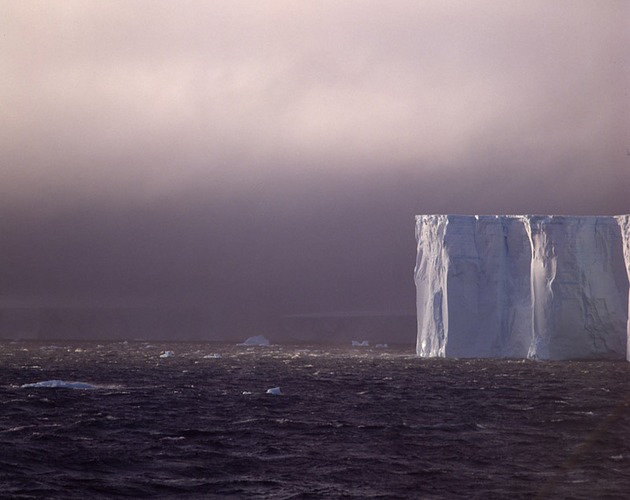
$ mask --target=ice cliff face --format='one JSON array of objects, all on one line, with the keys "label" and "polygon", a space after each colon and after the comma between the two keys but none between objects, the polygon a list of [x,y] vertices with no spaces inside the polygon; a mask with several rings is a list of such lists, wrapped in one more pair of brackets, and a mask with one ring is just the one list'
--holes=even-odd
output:
[{"label": "ice cliff face", "polygon": [[551,359],[594,358],[627,358],[630,327],[628,316],[630,261],[630,216],[607,217],[523,216],[478,216],[427,215],[416,217],[417,258],[415,272],[418,329],[417,350],[419,356],[464,357],[493,357]]},{"label": "ice cliff face", "polygon": [[[628,280],[630,281],[630,215],[624,215],[616,217],[621,231],[623,247],[623,251],[627,275]],[[630,361],[630,287],[628,293],[628,315],[626,332],[627,330],[627,360]]]}]

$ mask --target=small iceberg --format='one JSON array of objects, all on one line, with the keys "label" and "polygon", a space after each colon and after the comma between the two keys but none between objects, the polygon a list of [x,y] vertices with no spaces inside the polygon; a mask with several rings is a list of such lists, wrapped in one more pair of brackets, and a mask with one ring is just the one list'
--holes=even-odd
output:
[{"label": "small iceberg", "polygon": [[352,340],[352,346],[355,347],[368,347],[369,345],[369,341],[367,340],[360,341],[356,340]]},{"label": "small iceberg", "polygon": [[218,359],[222,358],[222,355],[219,353],[211,353],[213,354],[208,354],[203,356],[203,359]]},{"label": "small iceberg", "polygon": [[74,382],[59,380],[49,380],[33,383],[23,384],[20,388],[58,388],[81,389],[94,389],[97,387],[91,384],[84,382],[72,381]]},{"label": "small iceberg", "polygon": [[174,351],[167,350],[162,352],[159,357],[162,358],[167,358],[174,357]]},{"label": "small iceberg", "polygon": [[237,345],[248,346],[269,346],[270,344],[269,340],[265,337],[262,335],[257,335],[259,336],[254,336],[247,339],[242,343]]},{"label": "small iceberg", "polygon": [[282,393],[280,387],[273,387],[275,388],[271,388],[267,389],[266,394],[276,395],[277,396],[282,395]]},{"label": "small iceberg", "polygon": [[388,348],[388,344],[386,343],[380,343],[375,345],[376,348]]}]

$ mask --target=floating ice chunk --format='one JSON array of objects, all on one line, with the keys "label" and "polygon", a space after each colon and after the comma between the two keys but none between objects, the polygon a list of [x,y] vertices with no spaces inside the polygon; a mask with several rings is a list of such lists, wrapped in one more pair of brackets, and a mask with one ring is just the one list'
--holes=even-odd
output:
[{"label": "floating ice chunk", "polygon": [[218,353],[214,353],[210,354],[203,356],[204,359],[217,359],[222,358],[222,355]]},{"label": "floating ice chunk", "polygon": [[167,350],[162,352],[159,357],[162,358],[167,358],[174,357],[174,352],[170,350]]},{"label": "floating ice chunk", "polygon": [[369,345],[369,341],[367,340],[360,341],[356,340],[352,340],[352,346],[355,347],[368,347]]},{"label": "floating ice chunk", "polygon": [[254,336],[250,337],[240,344],[238,345],[249,346],[269,346],[270,344],[269,340],[265,337],[262,335],[257,335],[259,336]]},{"label": "floating ice chunk", "polygon": [[380,343],[375,345],[376,348],[388,348],[388,344],[386,343]]},{"label": "floating ice chunk", "polygon": [[59,380],[48,380],[35,383],[24,384],[20,387],[25,388],[59,388],[82,389],[93,389],[97,387],[93,385],[85,382],[72,381],[74,382]]},{"label": "floating ice chunk", "polygon": [[282,393],[280,387],[273,387],[275,388],[271,388],[267,389],[266,393],[268,394],[275,395],[282,395]]}]

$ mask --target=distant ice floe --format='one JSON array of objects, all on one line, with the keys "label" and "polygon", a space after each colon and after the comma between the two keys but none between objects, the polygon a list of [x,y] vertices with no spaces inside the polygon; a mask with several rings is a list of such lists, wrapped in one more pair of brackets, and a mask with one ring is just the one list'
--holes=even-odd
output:
[{"label": "distant ice floe", "polygon": [[280,387],[275,387],[267,389],[266,393],[272,395],[277,395],[275,396],[282,395],[282,393]]},{"label": "distant ice floe", "polygon": [[222,358],[222,355],[219,353],[211,353],[213,354],[208,354],[203,356],[204,359],[217,359]]},{"label": "distant ice floe", "polygon": [[56,380],[49,380],[33,383],[23,384],[20,388],[59,388],[82,389],[94,389],[98,386],[84,382]]},{"label": "distant ice floe", "polygon": [[159,357],[162,358],[167,358],[174,357],[174,351],[167,350],[162,352]]},{"label": "distant ice floe", "polygon": [[369,341],[367,340],[360,341],[356,340],[352,340],[352,346],[355,347],[368,347],[369,345]]},{"label": "distant ice floe", "polygon": [[388,344],[386,343],[380,343],[375,345],[376,348],[388,348]]},{"label": "distant ice floe", "polygon": [[254,336],[250,337],[243,342],[243,343],[237,345],[248,346],[269,346],[270,344],[269,340],[265,337],[262,335],[257,335],[259,336]]}]

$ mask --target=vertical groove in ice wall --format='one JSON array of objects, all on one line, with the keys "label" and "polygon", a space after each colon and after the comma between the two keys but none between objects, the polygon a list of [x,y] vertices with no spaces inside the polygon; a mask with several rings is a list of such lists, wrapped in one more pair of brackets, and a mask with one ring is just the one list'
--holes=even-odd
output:
[{"label": "vertical groove in ice wall", "polygon": [[532,336],[527,356],[531,359],[549,359],[549,345],[551,334],[549,330],[551,326],[551,308],[553,301],[553,293],[552,286],[556,273],[556,262],[555,247],[550,241],[546,228],[550,218],[546,217],[524,217],[523,219],[529,239],[531,248],[531,262],[530,266],[532,317]]},{"label": "vertical groove in ice wall", "polygon": [[630,273],[630,253],[628,235],[630,217],[500,216],[442,216],[419,216],[415,219],[418,250],[415,272],[417,292],[418,329],[417,352],[421,356],[472,357],[498,357],[546,359],[582,358],[627,358],[630,329],[628,318],[628,277]]}]

